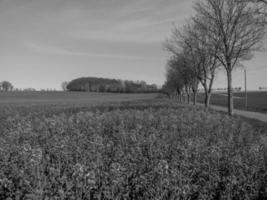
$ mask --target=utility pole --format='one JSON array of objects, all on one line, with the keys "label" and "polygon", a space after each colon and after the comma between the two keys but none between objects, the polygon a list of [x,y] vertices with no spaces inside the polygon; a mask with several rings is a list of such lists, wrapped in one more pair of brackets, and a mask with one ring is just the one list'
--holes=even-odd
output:
[{"label": "utility pole", "polygon": [[247,88],[247,76],[246,69],[244,69],[245,81],[245,105],[246,111],[248,106],[248,101]]}]

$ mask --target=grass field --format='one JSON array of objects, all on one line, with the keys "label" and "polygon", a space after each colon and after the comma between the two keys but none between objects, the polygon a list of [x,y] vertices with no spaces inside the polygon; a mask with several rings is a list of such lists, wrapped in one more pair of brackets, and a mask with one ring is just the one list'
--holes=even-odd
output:
[{"label": "grass field", "polygon": [[[248,110],[250,111],[254,111],[258,112],[267,113],[267,92],[248,92]],[[213,93],[211,99],[211,104],[227,107],[227,94],[225,93]],[[245,110],[245,93],[243,92],[236,92],[234,95],[234,107],[237,109]],[[204,101],[204,95],[199,94],[199,100],[202,104]]]},{"label": "grass field", "polygon": [[[124,95],[57,93],[55,97],[50,93],[41,95],[36,93],[22,94],[10,93],[11,97],[5,97],[1,104],[0,143],[0,199],[69,199],[108,200],[119,199],[128,200],[155,199],[160,200],[189,199],[252,199],[259,200],[267,198],[267,139],[266,124],[258,122],[253,122],[237,117],[231,118],[226,115],[213,111],[208,112],[199,107],[184,107],[169,99],[158,98],[154,95]],[[9,98],[13,98],[12,104],[7,102]],[[68,99],[65,104],[61,102]]]},{"label": "grass field", "polygon": [[92,104],[96,104],[110,102],[119,102],[137,100],[142,100],[155,98],[156,94],[122,94],[106,93],[72,92],[0,92],[0,105],[15,104],[20,105],[18,104],[25,105],[43,105],[48,104],[63,105],[74,104],[79,105],[83,104],[85,105]]}]

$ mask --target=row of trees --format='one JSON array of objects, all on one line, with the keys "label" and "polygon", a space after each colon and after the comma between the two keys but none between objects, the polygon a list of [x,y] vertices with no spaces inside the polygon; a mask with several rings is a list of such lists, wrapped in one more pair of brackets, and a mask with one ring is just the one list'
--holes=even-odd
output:
[{"label": "row of trees", "polygon": [[34,92],[39,91],[43,92],[56,91],[56,89],[42,89],[38,90],[34,88],[15,88],[11,82],[7,81],[3,81],[1,82],[0,83],[0,92],[12,92],[10,91],[15,92]]},{"label": "row of trees", "polygon": [[174,27],[170,38],[165,42],[164,47],[172,54],[167,65],[167,80],[163,88],[166,93],[178,95],[181,102],[186,93],[188,103],[190,100],[190,93],[194,95],[194,104],[197,104],[197,93],[200,84],[204,88],[205,94],[205,107],[209,107],[213,84],[218,70],[222,68],[226,71],[228,86],[228,109],[229,115],[233,115],[233,97],[232,74],[233,70],[241,65],[241,61],[251,59],[254,51],[261,49],[262,41],[265,33],[266,19],[266,7],[261,5],[266,5],[266,1],[242,0],[202,0],[195,3],[194,7],[196,12],[195,16],[188,20],[187,24],[181,29]]},{"label": "row of trees", "polygon": [[101,78],[89,77],[87,78],[80,78],[73,80],[69,83],[65,82],[62,85],[63,90],[73,91],[77,91],[98,92],[103,92],[122,93],[149,93],[158,92],[157,86],[154,84],[150,85],[143,81],[126,81],[114,79]]}]

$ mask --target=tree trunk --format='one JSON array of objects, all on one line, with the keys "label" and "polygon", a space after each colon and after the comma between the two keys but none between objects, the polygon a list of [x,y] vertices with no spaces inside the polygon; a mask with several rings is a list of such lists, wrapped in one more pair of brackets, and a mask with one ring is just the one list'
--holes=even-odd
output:
[{"label": "tree trunk", "polygon": [[194,95],[194,102],[193,102],[195,106],[197,103],[197,92],[195,90]]},{"label": "tree trunk", "polygon": [[191,93],[187,92],[187,103],[190,104],[190,94]]},{"label": "tree trunk", "polygon": [[230,70],[227,72],[228,88],[228,112],[229,116],[232,116],[234,113],[234,103],[233,96],[232,81],[232,73]]},{"label": "tree trunk", "polygon": [[179,89],[177,87],[176,92],[177,96],[177,100],[180,104],[181,102],[181,94]]},{"label": "tree trunk", "polygon": [[205,108],[208,109],[209,109],[210,102],[211,94],[212,93],[206,92],[205,93]]}]

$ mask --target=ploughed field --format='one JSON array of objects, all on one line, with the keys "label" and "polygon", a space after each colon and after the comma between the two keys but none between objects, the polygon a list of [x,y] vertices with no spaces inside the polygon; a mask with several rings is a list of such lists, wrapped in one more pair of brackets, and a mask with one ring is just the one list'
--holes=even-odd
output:
[{"label": "ploughed field", "polygon": [[[248,110],[251,111],[266,113],[267,113],[267,93],[266,91],[262,92],[256,91],[254,92],[248,92]],[[227,107],[227,93],[213,93],[211,99],[211,104]],[[234,95],[234,104],[235,108],[243,110],[245,110],[245,93],[243,92],[235,92]],[[199,102],[203,103],[204,101],[204,96],[203,94],[199,94]]]},{"label": "ploughed field", "polygon": [[153,97],[140,99],[138,95],[125,102],[125,95],[121,95],[121,101],[118,100],[120,96],[116,96],[116,101],[112,101],[103,94],[99,94],[100,103],[90,104],[80,100],[78,95],[76,101],[72,99],[69,104],[63,104],[59,101],[52,104],[42,103],[27,104],[24,97],[22,103],[2,103],[0,107],[1,111],[0,142],[0,199],[101,199],[105,200],[118,199],[242,199],[267,199],[267,141],[266,124],[258,122],[252,122],[238,117],[230,118],[226,115],[213,111],[206,112],[200,107],[184,107],[171,100]]}]

